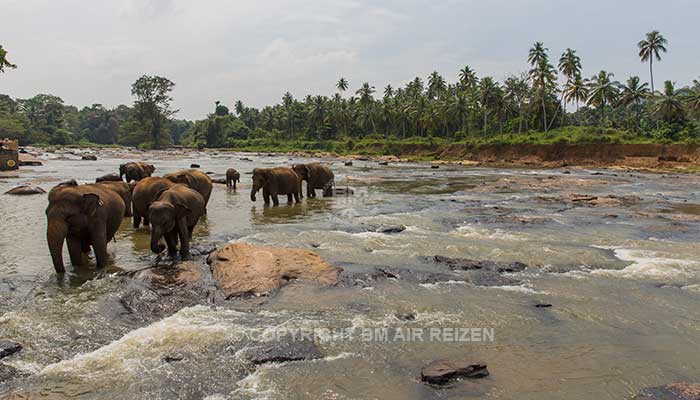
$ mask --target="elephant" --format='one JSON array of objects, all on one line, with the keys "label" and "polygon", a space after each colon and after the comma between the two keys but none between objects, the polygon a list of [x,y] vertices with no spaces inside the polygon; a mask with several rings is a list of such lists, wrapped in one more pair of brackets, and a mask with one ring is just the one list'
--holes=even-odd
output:
[{"label": "elephant", "polygon": [[292,167],[293,169],[302,180],[307,182],[307,197],[311,198],[316,196],[315,189],[323,189],[323,197],[333,197],[334,173],[326,166],[319,163],[311,163],[309,164],[299,164]]},{"label": "elephant", "polygon": [[103,176],[96,178],[96,183],[104,182],[109,181],[114,181],[118,182],[122,180],[121,176],[114,173],[110,174],[104,175]]},{"label": "elephant", "polygon": [[213,187],[211,179],[208,175],[198,170],[190,169],[164,175],[163,177],[174,183],[183,184],[198,192],[202,197],[204,199],[205,205],[204,215],[206,215],[206,207],[210,198]]},{"label": "elephant", "polygon": [[175,185],[176,184],[167,179],[160,177],[148,177],[136,183],[132,190],[133,224],[134,229],[139,228],[143,219],[144,225],[148,226],[150,223],[148,216],[148,205],[156,200],[159,193]]},{"label": "elephant", "polygon": [[226,185],[230,187],[231,185],[235,191],[236,189],[236,183],[241,181],[240,180],[240,173],[236,170],[232,168],[231,168],[226,171]]},{"label": "elephant", "polygon": [[116,192],[121,197],[125,204],[125,217],[132,217],[132,191],[133,187],[129,184],[125,182],[121,181],[103,181],[95,184],[105,187]]},{"label": "elephant", "polygon": [[271,196],[274,206],[280,205],[277,196],[286,194],[288,198],[288,203],[292,203],[292,198],[299,203],[301,196],[301,181],[298,175],[290,168],[282,167],[276,168],[257,168],[253,170],[253,184],[251,192],[251,201],[256,202],[256,193],[262,188],[265,205],[269,205]]},{"label": "elephant", "polygon": [[151,250],[158,255],[165,249],[164,245],[159,243],[161,238],[165,238],[169,255],[173,258],[177,252],[178,240],[180,244],[180,255],[183,260],[190,258],[189,245],[193,230],[199,219],[204,214],[205,206],[203,197],[196,191],[182,184],[176,184],[171,187],[161,191],[158,195],[157,200],[150,204],[148,208],[148,215],[151,225]]},{"label": "elephant", "polygon": [[77,186],[70,184],[59,185],[50,190],[48,197],[49,203],[46,210],[47,222],[47,240],[54,267],[57,273],[64,273],[63,250],[63,243],[66,241],[71,262],[74,266],[83,264],[82,253],[88,253],[91,245],[94,251],[97,267],[101,268],[105,267],[107,260],[107,243],[112,240],[122,221],[125,211],[125,204],[117,193],[101,185],[91,184]]},{"label": "elephant", "polygon": [[130,162],[119,166],[120,178],[126,175],[126,182],[139,181],[147,177],[151,177],[155,170],[155,166],[141,162]]}]

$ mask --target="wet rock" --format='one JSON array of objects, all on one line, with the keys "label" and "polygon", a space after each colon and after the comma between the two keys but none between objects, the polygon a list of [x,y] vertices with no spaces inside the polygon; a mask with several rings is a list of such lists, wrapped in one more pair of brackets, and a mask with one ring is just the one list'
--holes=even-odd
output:
[{"label": "wet rock", "polygon": [[351,161],[347,161],[343,164],[346,166],[353,166],[353,162]]},{"label": "wet rock", "polygon": [[185,357],[181,355],[167,355],[162,358],[162,360],[166,363],[170,363],[182,361],[186,358]]},{"label": "wet rock", "polygon": [[194,286],[199,284],[203,279],[203,275],[201,265],[201,261],[185,261],[172,266],[158,266],[145,268],[129,275],[134,278],[148,284],[152,287],[187,286]]},{"label": "wet rock", "polygon": [[633,400],[700,400],[700,384],[696,383],[678,382],[661,386],[646,388],[638,395],[633,398]]},{"label": "wet rock", "polygon": [[441,167],[438,165],[431,165],[430,168],[433,169],[438,169]]},{"label": "wet rock", "polygon": [[480,363],[472,363],[464,361],[436,360],[427,365],[422,368],[420,378],[423,382],[435,385],[443,385],[457,379],[466,378],[475,379],[487,377],[489,374],[486,364]]},{"label": "wet rock", "polygon": [[498,273],[509,273],[520,272],[526,269],[528,265],[518,262],[506,263],[502,263],[490,261],[478,261],[466,259],[452,258],[437,255],[432,258],[435,263],[447,265],[451,270],[456,271],[485,270],[492,271]]},{"label": "wet rock", "polygon": [[246,157],[240,158],[241,161],[246,161],[250,162],[254,160],[251,159]]},{"label": "wet rock", "polygon": [[0,364],[0,384],[11,381],[11,380],[27,376],[27,374],[15,368],[8,365]]},{"label": "wet rock", "polygon": [[377,165],[386,166],[389,164],[387,161],[381,161],[377,163],[379,164]]},{"label": "wet rock", "polygon": [[122,178],[117,174],[113,173],[111,174],[107,174],[100,177],[96,178],[96,183],[102,182],[115,181],[122,181]]},{"label": "wet rock", "polygon": [[194,163],[190,165],[190,168],[200,168],[200,165],[198,164]]},{"label": "wet rock", "polygon": [[636,196],[616,196],[614,195],[602,196],[575,194],[569,194],[564,196],[554,197],[546,197],[540,196],[538,200],[545,202],[562,202],[577,207],[621,207],[633,205],[638,203],[642,200]]},{"label": "wet rock", "polygon": [[291,337],[284,340],[270,342],[255,346],[249,349],[245,353],[245,357],[254,364],[262,364],[276,362],[283,362],[318,359],[324,357],[313,339],[307,338],[293,340]]},{"label": "wet rock", "polygon": [[393,234],[400,233],[406,230],[406,227],[402,225],[398,226],[383,226],[379,227],[376,231],[379,233],[388,234]]},{"label": "wet rock", "polygon": [[390,280],[404,281],[415,284],[431,284],[443,282],[458,281],[466,281],[465,277],[457,274],[453,274],[418,270],[406,268],[388,267],[375,267],[369,271],[357,271],[355,272],[344,269],[339,276],[339,285],[345,287],[370,287],[377,283]]},{"label": "wet rock", "polygon": [[398,313],[394,316],[398,319],[402,321],[414,321],[416,318],[415,314],[411,313]]},{"label": "wet rock", "polygon": [[93,155],[84,155],[80,158],[83,160],[90,161],[97,161],[97,156]]},{"label": "wet rock", "polygon": [[18,352],[22,350],[23,346],[20,344],[12,341],[6,340],[0,340],[0,359],[4,358]]},{"label": "wet rock", "polygon": [[345,196],[354,194],[354,189],[347,187],[335,187],[337,188],[333,188],[333,194],[336,196],[341,195],[341,196],[345,195]]},{"label": "wet rock", "polygon": [[289,283],[297,280],[314,282],[326,285],[335,285],[338,281],[338,276],[341,270],[324,261],[319,255],[310,251],[301,249],[266,247],[239,242],[227,244],[222,248],[210,254],[207,261],[210,265],[212,273],[217,285],[223,292],[226,298],[238,297],[252,295],[265,295]]},{"label": "wet rock", "polygon": [[476,286],[486,287],[509,286],[516,286],[521,284],[522,282],[513,278],[504,276],[497,272],[486,270],[474,270],[467,272],[465,280],[468,282]]},{"label": "wet rock", "polygon": [[552,306],[552,304],[546,303],[539,303],[534,305],[535,308],[551,308]]},{"label": "wet rock", "polygon": [[36,186],[32,186],[22,185],[24,186],[19,186],[9,190],[4,194],[15,195],[25,195],[44,194],[47,192],[40,187]]}]

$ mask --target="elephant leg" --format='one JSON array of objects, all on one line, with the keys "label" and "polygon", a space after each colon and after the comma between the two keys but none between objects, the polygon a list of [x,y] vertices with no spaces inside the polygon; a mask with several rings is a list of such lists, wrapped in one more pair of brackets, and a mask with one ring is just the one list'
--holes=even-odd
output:
[{"label": "elephant leg", "polygon": [[142,218],[138,212],[134,212],[133,215],[133,227],[134,229],[138,229],[140,227],[142,220]]},{"label": "elephant leg", "polygon": [[274,207],[279,205],[279,201],[278,196],[277,194],[273,194],[271,195]]},{"label": "elephant leg", "polygon": [[83,265],[83,261],[82,252],[83,247],[81,239],[73,237],[68,237],[66,241],[67,241],[67,245],[71,262],[74,266]]},{"label": "elephant leg", "polygon": [[293,195],[295,202],[298,203],[300,202],[300,196],[298,191],[296,192],[294,192]]},{"label": "elephant leg", "polygon": [[105,267],[107,263],[107,246],[106,227],[102,224],[97,226],[96,226],[92,233],[92,245],[95,255],[97,268],[101,269]]},{"label": "elephant leg", "polygon": [[287,200],[288,204],[294,203],[293,202],[293,194],[289,193],[291,194],[287,194]]},{"label": "elephant leg", "polygon": [[233,183],[233,188],[235,192],[237,189],[236,184],[236,180],[234,180]]},{"label": "elephant leg", "polygon": [[270,204],[270,196],[271,198],[269,191],[265,188],[263,188],[263,196],[265,206]]},{"label": "elephant leg", "polygon": [[171,258],[174,258],[175,254],[177,254],[178,236],[178,235],[177,231],[173,230],[173,231],[168,232],[164,235],[165,237],[166,244],[168,249],[168,253]]},{"label": "elephant leg", "polygon": [[180,241],[181,246],[180,251],[180,255],[182,260],[186,260],[190,259],[190,243],[191,231],[194,227],[193,226],[191,230],[187,225],[187,219],[182,217],[178,223],[178,234]]},{"label": "elephant leg", "polygon": [[143,218],[143,223],[145,227],[149,227],[150,225],[150,221],[148,217],[148,215],[144,215]]},{"label": "elephant leg", "polygon": [[314,192],[310,184],[307,183],[307,197],[310,198],[314,197]]}]

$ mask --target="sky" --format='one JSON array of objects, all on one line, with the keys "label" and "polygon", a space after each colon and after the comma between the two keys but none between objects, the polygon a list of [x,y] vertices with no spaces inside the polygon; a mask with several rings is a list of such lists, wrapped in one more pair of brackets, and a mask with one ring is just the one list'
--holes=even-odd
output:
[{"label": "sky", "polygon": [[174,103],[179,118],[202,119],[213,110],[216,99],[231,107],[240,98],[246,105],[258,107],[279,102],[286,90],[301,99],[307,94],[333,94],[339,77],[348,79],[352,93],[365,81],[380,90],[389,83],[398,88],[418,75],[424,79],[435,69],[450,81],[456,81],[459,69],[469,64],[481,76],[491,75],[499,80],[527,71],[527,51],[535,41],[543,41],[556,61],[567,47],[575,48],[582,59],[585,77],[604,69],[614,73],[617,80],[623,81],[633,74],[649,80],[648,65],[640,62],[636,45],[649,30],[659,30],[670,42],[663,62],[654,65],[657,89],[669,78],[683,86],[700,77],[700,0],[424,0],[227,0],[0,0],[0,42],[17,68],[0,76],[0,92],[21,99],[45,92],[62,97],[66,103],[80,107],[97,103],[110,107],[132,103],[130,85],[143,74],[164,76],[175,82]]}]

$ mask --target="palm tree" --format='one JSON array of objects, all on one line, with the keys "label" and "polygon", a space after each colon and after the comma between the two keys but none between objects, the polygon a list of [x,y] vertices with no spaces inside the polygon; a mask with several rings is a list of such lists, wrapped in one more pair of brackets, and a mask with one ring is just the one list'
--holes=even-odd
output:
[{"label": "palm tree", "polygon": [[366,81],[356,92],[359,97],[359,103],[364,111],[363,115],[370,120],[374,134],[376,132],[376,128],[373,117],[372,112],[372,108],[374,100],[372,95],[376,92],[374,86],[370,86]]},{"label": "palm tree", "polygon": [[491,108],[495,108],[499,99],[499,92],[500,88],[497,82],[491,77],[484,77],[480,83],[480,102],[483,109],[483,116],[484,120],[483,129],[484,134],[487,133],[489,109]]},{"label": "palm tree", "polygon": [[0,73],[4,73],[5,72],[5,68],[16,69],[17,67],[16,65],[7,60],[7,51],[2,47],[4,46],[0,45]]},{"label": "palm tree", "polygon": [[345,78],[341,77],[336,84],[336,88],[342,93],[346,91],[348,89],[349,85],[348,81]]},{"label": "palm tree", "polygon": [[600,110],[601,114],[600,124],[602,125],[604,121],[605,109],[607,106],[616,102],[619,94],[619,82],[611,80],[614,76],[614,75],[603,70],[598,73],[598,75],[593,77],[591,80],[589,96],[587,102],[588,106],[593,106]]},{"label": "palm tree", "polygon": [[523,118],[522,117],[522,110],[525,102],[529,94],[530,90],[526,77],[522,76],[521,77],[511,76],[504,81],[504,85],[506,105],[515,112],[518,118],[518,133],[520,133],[522,129]]},{"label": "palm tree", "polygon": [[622,107],[626,107],[630,105],[641,105],[642,101],[650,95],[647,83],[640,84],[640,78],[637,76],[632,76],[627,80],[626,84],[622,86],[621,94],[617,104]]},{"label": "palm tree", "polygon": [[388,84],[384,89],[384,96],[385,98],[389,98],[393,97],[394,93],[394,90],[391,84]]},{"label": "palm tree", "polygon": [[293,110],[293,106],[294,100],[292,95],[290,92],[286,92],[282,99],[284,107],[287,113],[288,126],[290,138],[294,139]]},{"label": "palm tree", "polygon": [[[563,54],[560,58],[558,66],[559,70],[567,79],[565,87],[569,85],[575,77],[580,76],[582,67],[580,57],[577,55],[575,50],[568,48]],[[564,111],[566,111],[566,99],[564,105]],[[565,99],[565,96],[562,97]]]},{"label": "palm tree", "polygon": [[463,88],[467,88],[472,87],[478,84],[479,80],[476,74],[473,69],[472,69],[467,65],[459,71],[459,82]]},{"label": "palm tree", "polygon": [[548,130],[546,104],[547,90],[555,87],[556,76],[556,72],[554,68],[549,62],[547,51],[542,42],[536,42],[529,51],[528,60],[532,67],[530,73],[530,77],[532,81],[532,86],[539,92],[543,113],[543,128],[546,133]]},{"label": "palm tree", "polygon": [[694,113],[700,118],[700,80],[694,80],[693,86],[689,91],[688,95],[686,99],[686,103],[689,110]]},{"label": "palm tree", "polygon": [[536,42],[533,46],[529,51],[528,57],[528,61],[532,67],[538,66],[544,61],[548,61],[548,57],[547,53],[549,48],[545,48],[542,42]]},{"label": "palm tree", "polygon": [[666,46],[668,42],[657,30],[655,30],[646,34],[646,39],[641,41],[638,44],[639,50],[639,56],[642,62],[649,62],[651,83],[651,91],[655,92],[654,86],[653,69],[653,63],[654,57],[657,61],[661,61],[661,53],[666,53],[667,51]]},{"label": "palm tree", "polygon": [[464,92],[458,92],[451,100],[449,104],[449,108],[450,112],[458,118],[460,122],[460,129],[462,134],[466,134],[465,127],[465,119],[469,116],[470,106],[469,99]]},{"label": "palm tree", "polygon": [[588,99],[589,94],[588,85],[586,81],[579,75],[577,75],[571,81],[566,84],[562,93],[564,97],[566,102],[575,101],[577,110],[579,109],[579,103]]},{"label": "palm tree", "polygon": [[321,132],[323,130],[318,128],[319,124],[320,124],[322,128],[325,121],[326,109],[326,105],[325,98],[319,95],[314,97],[313,98],[309,110],[308,114],[314,128],[318,135],[318,139],[321,140]]},{"label": "palm tree", "polygon": [[683,100],[684,90],[676,90],[672,81],[665,81],[664,92],[657,95],[657,99],[654,105],[653,113],[668,123],[680,122],[685,119],[684,98]]},{"label": "palm tree", "polygon": [[446,82],[444,78],[435,70],[428,78],[428,98],[435,99],[442,95],[442,94],[446,89]]}]

